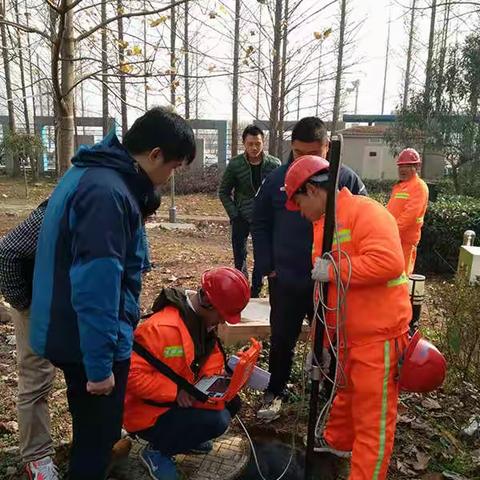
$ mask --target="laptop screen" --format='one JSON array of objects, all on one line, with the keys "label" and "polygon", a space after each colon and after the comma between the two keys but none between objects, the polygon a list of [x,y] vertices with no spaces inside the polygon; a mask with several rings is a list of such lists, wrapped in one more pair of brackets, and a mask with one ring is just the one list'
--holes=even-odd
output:
[{"label": "laptop screen", "polygon": [[220,377],[215,380],[212,385],[208,388],[208,392],[215,393],[223,393],[227,390],[230,383],[230,378]]}]

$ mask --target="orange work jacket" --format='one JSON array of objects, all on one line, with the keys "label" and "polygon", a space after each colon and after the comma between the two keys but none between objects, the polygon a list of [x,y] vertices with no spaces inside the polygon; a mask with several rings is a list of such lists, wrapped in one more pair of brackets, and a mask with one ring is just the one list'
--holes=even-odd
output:
[{"label": "orange work jacket", "polygon": [[[340,344],[349,347],[395,338],[407,332],[412,313],[408,290],[408,279],[404,272],[404,260],[397,227],[394,219],[384,207],[369,197],[352,195],[346,187],[337,194],[337,230],[333,246],[333,255],[339,262],[342,281],[346,283],[349,273],[349,264],[345,255],[339,255],[339,249],[348,254],[351,262],[351,272],[350,285],[346,294],[345,321],[345,339],[340,339]],[[321,256],[324,230],[324,217],[314,224],[314,247],[313,258]],[[329,308],[336,305],[337,291],[334,282],[334,269],[331,265],[328,301]],[[336,315],[327,312],[327,324],[331,338],[335,338],[336,326]],[[325,346],[328,338],[325,334]]]},{"label": "orange work jacket", "polygon": [[393,187],[391,196],[387,206],[388,211],[395,217],[400,234],[401,243],[404,244],[418,245],[421,237],[421,229],[423,225],[425,213],[428,205],[429,192],[428,187],[424,181],[416,174],[413,178],[405,182],[399,182]]},{"label": "orange work jacket", "polygon": [[[168,306],[150,317],[135,330],[135,341],[144,347],[154,356],[166,364],[178,374],[191,383],[195,383],[197,379],[190,367],[194,359],[194,344],[186,326],[183,321],[177,308]],[[124,425],[127,431],[133,432],[145,429],[154,425],[158,417],[166,412],[169,408],[149,405],[143,400],[150,400],[158,403],[175,402],[177,395],[178,388],[176,384],[162,374],[134,351],[131,357],[131,363],[125,400],[124,419]],[[224,358],[217,344],[215,348],[199,371],[198,378],[224,373]]]}]

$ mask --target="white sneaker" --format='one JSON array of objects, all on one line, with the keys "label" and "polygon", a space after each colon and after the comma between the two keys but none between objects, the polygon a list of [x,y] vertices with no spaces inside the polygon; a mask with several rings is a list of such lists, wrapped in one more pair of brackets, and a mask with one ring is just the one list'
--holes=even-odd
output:
[{"label": "white sneaker", "polygon": [[51,457],[43,457],[45,458],[35,461],[29,462],[26,466],[26,472],[29,480],[59,480],[58,470]]},{"label": "white sneaker", "polygon": [[340,458],[347,458],[351,457],[351,452],[338,450],[330,446],[325,439],[322,437],[315,440],[314,451],[317,453],[329,453],[334,455]]},{"label": "white sneaker", "polygon": [[280,417],[280,415],[282,404],[282,399],[280,396],[276,396],[270,392],[267,392],[264,396],[261,406],[257,413],[257,419],[266,422],[271,422]]}]

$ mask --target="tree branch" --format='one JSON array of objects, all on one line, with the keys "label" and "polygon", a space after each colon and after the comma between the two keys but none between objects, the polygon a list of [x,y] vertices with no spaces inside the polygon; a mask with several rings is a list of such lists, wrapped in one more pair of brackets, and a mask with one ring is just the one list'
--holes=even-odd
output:
[{"label": "tree branch", "polygon": [[141,11],[126,13],[110,18],[89,30],[90,31],[85,32],[77,37],[76,41],[81,41],[87,38],[99,30],[111,23],[120,20],[118,19],[137,17],[154,15],[162,12],[170,10],[175,7],[183,4],[188,0],[180,0],[176,2],[164,7],[155,10],[147,11]]},{"label": "tree branch", "polygon": [[50,42],[51,42],[51,39],[49,35],[43,31],[14,22],[9,21],[4,19],[5,18],[0,18],[0,23],[17,29],[24,32],[29,33],[37,34],[41,36]]}]

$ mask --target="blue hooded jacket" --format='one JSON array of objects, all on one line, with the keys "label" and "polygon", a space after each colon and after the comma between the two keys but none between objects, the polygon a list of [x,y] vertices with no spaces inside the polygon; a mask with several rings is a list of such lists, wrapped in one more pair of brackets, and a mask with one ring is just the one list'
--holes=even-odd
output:
[{"label": "blue hooded jacket", "polygon": [[[301,216],[300,212],[287,210],[285,206],[287,198],[284,188],[286,173],[293,159],[267,176],[257,194],[255,200],[253,217],[252,232],[255,265],[263,277],[275,270],[277,280],[285,285],[302,288],[310,287],[311,283],[313,232],[312,223]],[[349,167],[342,165],[339,174],[339,189],[346,187],[354,194],[367,195],[366,189],[358,175]]]},{"label": "blue hooded jacket", "polygon": [[81,147],[72,161],[73,165],[58,183],[49,201],[39,238],[36,255],[30,321],[30,340],[34,352],[58,366],[65,364],[83,364],[89,381],[102,381],[111,375],[113,362],[129,359],[131,353],[133,333],[139,319],[139,296],[141,288],[141,272],[146,256],[146,246],[143,232],[142,203],[154,188],[147,176],[140,172],[135,161],[112,132],[100,143],[92,147]]}]

